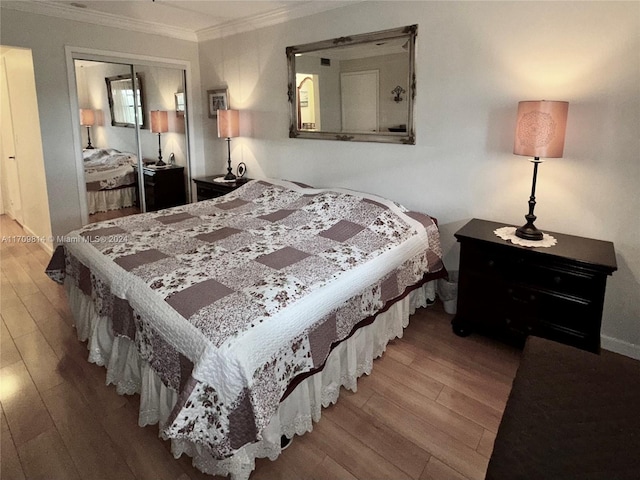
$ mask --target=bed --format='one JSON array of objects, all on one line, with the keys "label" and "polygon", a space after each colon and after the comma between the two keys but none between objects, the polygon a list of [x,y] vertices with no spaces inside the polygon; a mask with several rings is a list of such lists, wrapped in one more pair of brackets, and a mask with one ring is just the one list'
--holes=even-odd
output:
[{"label": "bed", "polygon": [[115,149],[84,149],[83,155],[88,208],[89,214],[119,209],[136,205],[136,188],[137,180],[134,166],[137,162],[137,157],[131,153],[121,152]]},{"label": "bed", "polygon": [[248,479],[258,457],[277,458],[281,451],[281,438],[311,431],[313,422],[319,420],[321,407],[336,402],[341,386],[355,390],[357,377],[371,372],[373,359],[382,354],[389,340],[401,335],[411,313],[434,297],[433,279],[445,276],[436,221],[378,196],[339,189],[317,189],[281,180],[253,180],[225,196],[193,204],[92,224],[68,235],[64,244],[57,248],[46,273],[65,286],[80,339],[88,341],[89,361],[107,366],[107,382],[115,384],[119,393],[140,393],[139,425],[160,423],[160,436],[171,441],[173,455],[189,454],[195,466],[206,473]]}]

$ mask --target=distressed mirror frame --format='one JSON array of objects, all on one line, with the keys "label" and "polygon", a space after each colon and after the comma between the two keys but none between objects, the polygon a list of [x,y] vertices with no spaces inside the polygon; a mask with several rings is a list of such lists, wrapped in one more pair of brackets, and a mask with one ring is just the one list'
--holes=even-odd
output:
[{"label": "distressed mirror frame", "polygon": [[[286,47],[286,52],[288,67],[288,99],[290,110],[290,117],[289,138],[296,138],[387,143],[406,144],[416,144],[414,122],[414,103],[416,92],[415,49],[418,25],[410,25],[402,27],[370,33],[349,36],[311,43]],[[377,42],[405,37],[409,40],[409,81],[407,101],[408,101],[408,113],[406,135],[390,132],[360,133],[320,131],[311,131],[298,128],[296,90],[296,55],[315,51],[360,44]]]},{"label": "distressed mirror frame", "polygon": [[[134,123],[119,121],[116,117],[114,107],[114,102],[111,82],[118,81],[127,80],[131,81],[133,75],[129,74],[124,74],[105,78],[107,88],[108,100],[111,117],[111,125],[114,126],[131,128],[135,127]],[[143,78],[138,72],[136,75],[136,79],[139,95],[135,93],[134,97],[139,103],[142,115],[141,122],[139,126],[142,130],[147,128],[147,117],[143,82]]]}]

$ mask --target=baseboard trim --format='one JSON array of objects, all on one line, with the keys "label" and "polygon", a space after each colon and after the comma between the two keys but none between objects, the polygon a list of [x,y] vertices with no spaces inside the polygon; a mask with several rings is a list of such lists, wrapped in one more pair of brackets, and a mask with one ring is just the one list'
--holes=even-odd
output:
[{"label": "baseboard trim", "polygon": [[634,344],[610,337],[603,335],[601,337],[601,345],[603,349],[609,350],[632,358],[640,360],[640,345]]},{"label": "baseboard trim", "polygon": [[[46,252],[51,255],[53,254],[54,248],[53,250],[53,245],[50,239],[48,239],[44,241],[38,241],[37,244]],[[39,237],[39,236],[35,234],[32,230],[25,225],[22,225],[22,227],[25,232],[28,235],[32,237]]]}]

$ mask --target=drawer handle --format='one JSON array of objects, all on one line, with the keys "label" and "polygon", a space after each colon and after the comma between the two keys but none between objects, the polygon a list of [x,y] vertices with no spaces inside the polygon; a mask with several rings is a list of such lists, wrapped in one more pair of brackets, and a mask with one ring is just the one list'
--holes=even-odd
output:
[{"label": "drawer handle", "polygon": [[512,288],[508,288],[507,291],[512,300],[523,303],[527,304],[530,302],[535,302],[537,298],[536,295],[531,293],[527,296],[525,292],[520,292],[520,294],[516,293]]},{"label": "drawer handle", "polygon": [[562,279],[560,276],[555,276],[553,280],[555,284],[560,284]]},{"label": "drawer handle", "polygon": [[494,260],[490,260],[487,262],[489,267],[491,267],[491,268],[495,266],[495,262]]}]

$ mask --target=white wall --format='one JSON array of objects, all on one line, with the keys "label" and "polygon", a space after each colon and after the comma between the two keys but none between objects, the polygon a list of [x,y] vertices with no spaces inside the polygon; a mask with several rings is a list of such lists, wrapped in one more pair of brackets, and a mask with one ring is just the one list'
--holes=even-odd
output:
[{"label": "white wall", "polygon": [[[76,153],[74,149],[72,115],[77,117],[77,111],[72,111],[68,84],[65,46],[82,47],[126,54],[172,59],[190,62],[191,70],[188,74],[195,97],[200,100],[200,75],[197,43],[100,26],[28,13],[2,8],[0,19],[0,44],[32,49],[35,71],[38,106],[42,128],[42,139],[53,235],[61,235],[80,227],[82,223],[79,195],[84,193],[79,190],[77,179]],[[196,158],[203,159],[201,135],[203,110],[201,102],[197,101],[190,106],[193,115],[195,135],[192,140]],[[194,174],[204,170],[201,161],[196,167]]]},{"label": "white wall", "polygon": [[[478,217],[518,225],[524,223],[532,175],[531,162],[511,154],[517,102],[523,100],[551,99],[570,101],[564,158],[546,161],[539,170],[536,211],[539,228],[614,241],[619,269],[609,281],[602,329],[605,347],[638,354],[640,341],[640,198],[637,191],[640,180],[640,10],[637,2],[364,2],[291,22],[199,44],[203,89],[228,84],[231,107],[241,109],[241,137],[233,140],[232,162],[246,162],[249,177],[267,176],[293,179],[318,186],[342,186],[381,194],[439,218],[448,269],[457,269],[458,247],[452,234],[471,218]],[[417,146],[288,139],[287,68],[285,52],[286,46],[414,24],[419,24],[417,47],[417,94],[415,111]],[[215,120],[205,119],[205,158],[208,172],[222,173],[226,150],[223,142],[215,138]]]}]

